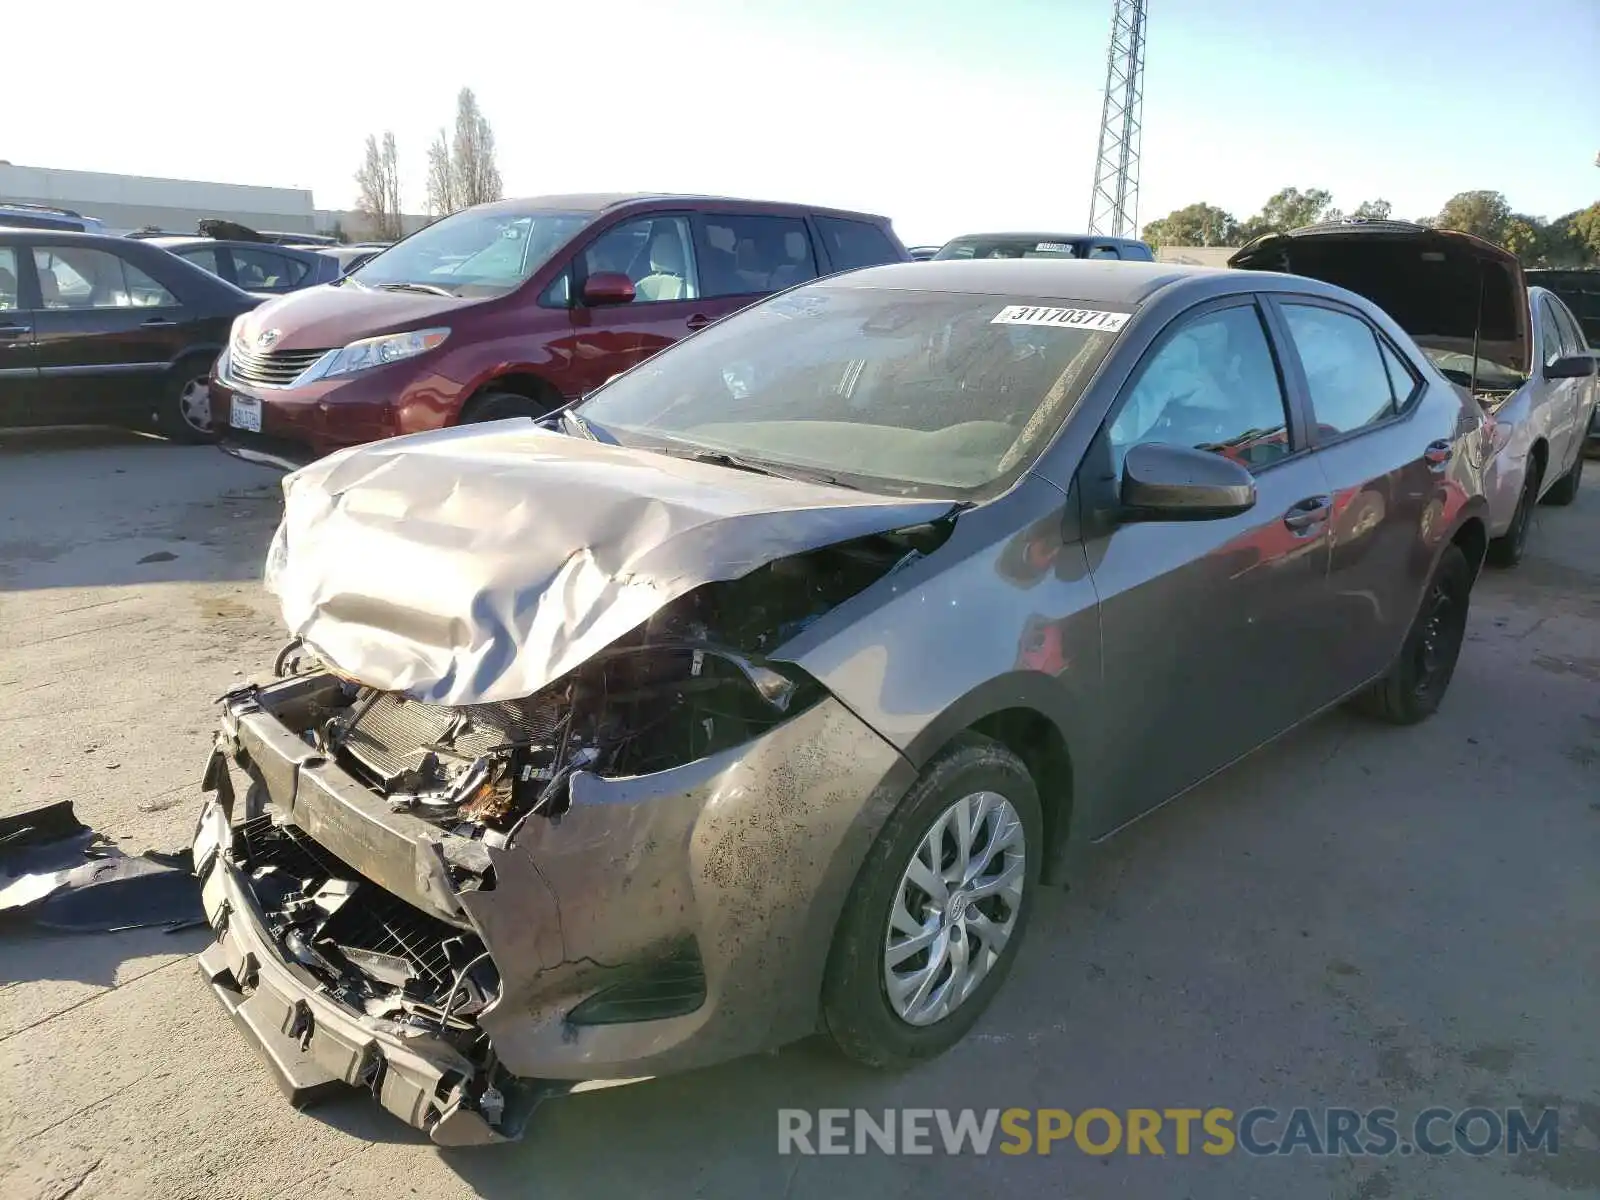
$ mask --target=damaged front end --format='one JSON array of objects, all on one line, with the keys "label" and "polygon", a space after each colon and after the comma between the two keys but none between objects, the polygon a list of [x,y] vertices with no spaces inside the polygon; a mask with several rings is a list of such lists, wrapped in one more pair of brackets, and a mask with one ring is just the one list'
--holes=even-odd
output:
[{"label": "damaged front end", "polygon": [[535,1105],[549,1094],[713,1062],[809,1031],[827,940],[859,859],[911,776],[907,762],[805,674],[766,655],[831,608],[943,539],[948,528],[916,527],[776,560],[737,580],[703,585],[672,601],[631,632],[526,698],[449,706],[346,679],[305,649],[279,657],[280,681],[230,692],[204,786],[211,793],[193,846],[207,917],[219,938],[200,963],[219,996],[264,1052],[293,1100],[306,1104],[342,1084],[370,1088],[386,1108],[447,1146],[515,1138]]}]

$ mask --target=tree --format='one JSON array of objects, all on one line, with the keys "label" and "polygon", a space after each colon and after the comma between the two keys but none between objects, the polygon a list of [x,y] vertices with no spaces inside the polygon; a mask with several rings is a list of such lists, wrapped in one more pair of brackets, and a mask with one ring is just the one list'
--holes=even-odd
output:
[{"label": "tree", "polygon": [[1512,214],[1504,195],[1498,191],[1476,190],[1459,193],[1447,201],[1434,223],[1435,227],[1469,233],[1495,243],[1503,242],[1506,225]]},{"label": "tree", "polygon": [[1380,199],[1372,201],[1363,201],[1351,214],[1352,218],[1370,220],[1385,220],[1389,218],[1392,210],[1392,205],[1387,200]]},{"label": "tree", "polygon": [[[488,122],[479,109],[473,90],[464,87],[459,94],[455,132],[450,156],[453,197],[459,208],[500,199],[503,194],[503,185],[496,165],[493,133]],[[430,150],[430,172],[434,153]]]},{"label": "tree", "polygon": [[1511,214],[1503,224],[1500,241],[1502,245],[1516,255],[1523,266],[1537,266],[1544,260],[1548,250],[1549,230],[1541,218],[1522,214]]},{"label": "tree", "polygon": [[431,215],[440,216],[448,215],[462,206],[457,201],[454,170],[445,131],[440,129],[435,140],[428,149],[427,198],[428,211]]},{"label": "tree", "polygon": [[402,235],[400,190],[396,144],[392,132],[385,131],[381,148],[376,137],[370,134],[366,141],[365,161],[355,176],[359,189],[357,208],[371,227],[373,236],[382,240],[398,240]]},{"label": "tree", "polygon": [[1143,228],[1143,240],[1154,246],[1229,246],[1238,244],[1239,226],[1237,221],[1229,212],[1204,202],[1199,202],[1173,212],[1164,217],[1147,223]]},{"label": "tree", "polygon": [[1600,262],[1600,201],[1558,220],[1565,221],[1566,236],[1571,239],[1574,260],[1580,264],[1591,264]]},{"label": "tree", "polygon": [[1285,187],[1266,200],[1261,212],[1243,223],[1240,230],[1241,237],[1247,241],[1269,232],[1283,232],[1313,224],[1326,219],[1337,219],[1338,213],[1331,208],[1331,193],[1323,189],[1313,188],[1303,192],[1293,187]]}]

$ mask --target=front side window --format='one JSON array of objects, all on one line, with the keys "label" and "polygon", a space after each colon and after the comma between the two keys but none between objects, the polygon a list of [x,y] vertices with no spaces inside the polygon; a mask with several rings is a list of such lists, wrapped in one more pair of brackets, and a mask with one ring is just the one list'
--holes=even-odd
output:
[{"label": "front side window", "polygon": [[20,304],[19,295],[18,273],[15,249],[9,246],[0,246],[0,312],[17,310]]},{"label": "front side window", "polygon": [[1284,392],[1271,349],[1255,305],[1238,305],[1184,320],[1140,368],[1131,389],[1110,426],[1108,436],[1115,471],[1120,472],[1125,453],[1135,445],[1157,443],[1197,448],[1219,453],[1252,469],[1273,463],[1291,452]]},{"label": "front side window", "polygon": [[1539,308],[1543,362],[1545,366],[1551,366],[1565,354],[1562,335],[1551,306],[1547,301],[1541,301]]},{"label": "front side window", "polygon": [[706,295],[714,297],[773,293],[809,280],[817,276],[816,261],[805,222],[799,218],[761,215],[708,214],[701,219],[697,251]]},{"label": "front side window", "polygon": [[835,270],[841,271],[898,261],[900,257],[881,228],[871,223],[841,218],[821,216],[816,218],[817,227],[827,246],[828,254]]},{"label": "front side window", "polygon": [[510,213],[497,209],[465,209],[442,219],[374,256],[347,276],[356,286],[436,292],[467,298],[485,298],[509,293],[542,267],[594,218],[590,213],[545,211]]},{"label": "front side window", "polygon": [[1087,257],[1094,259],[1117,259],[1119,255],[1116,246],[1101,244],[1096,244],[1090,250]]},{"label": "front side window", "polygon": [[1565,305],[1557,304],[1555,308],[1558,321],[1565,334],[1565,340],[1572,347],[1571,352],[1575,354],[1586,353],[1589,348],[1586,338],[1577,320]]},{"label": "front side window", "polygon": [[44,309],[84,309],[175,306],[178,302],[164,287],[135,265],[105,250],[78,246],[35,247],[33,253]]},{"label": "front side window", "polygon": [[296,259],[270,251],[234,246],[230,252],[233,258],[238,286],[247,290],[285,290],[295,288],[307,273],[307,265]]},{"label": "front side window", "polygon": [[1364,321],[1352,315],[1317,306],[1287,303],[1281,305],[1291,336],[1305,372],[1316,423],[1326,433],[1343,434],[1369,426],[1395,413],[1396,399],[1375,331]]},{"label": "front side window", "polygon": [[[671,453],[708,450],[832,477],[853,486],[899,494],[965,497],[1003,486],[1037,456],[1070,413],[1126,318],[1071,307],[1071,301],[814,285],[756,304],[655,356],[599,389],[576,410],[604,437]],[[1054,320],[1065,308],[1077,323]]]},{"label": "front side window", "polygon": [[583,253],[585,277],[603,273],[620,273],[628,276],[635,286],[635,304],[693,300],[701,294],[689,246],[689,227],[685,217],[669,217],[647,217],[621,223],[598,237]]}]

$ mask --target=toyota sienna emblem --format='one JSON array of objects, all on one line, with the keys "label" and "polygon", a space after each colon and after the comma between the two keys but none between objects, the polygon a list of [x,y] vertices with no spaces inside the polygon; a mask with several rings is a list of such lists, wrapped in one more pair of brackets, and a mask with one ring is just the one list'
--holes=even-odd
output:
[{"label": "toyota sienna emblem", "polygon": [[274,329],[270,329],[263,332],[258,336],[257,343],[258,350],[268,350],[274,345],[281,335],[280,331]]}]

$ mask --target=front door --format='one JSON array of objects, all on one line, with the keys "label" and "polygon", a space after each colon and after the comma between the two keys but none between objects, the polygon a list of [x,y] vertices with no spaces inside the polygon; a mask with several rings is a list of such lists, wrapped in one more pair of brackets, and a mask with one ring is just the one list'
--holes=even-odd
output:
[{"label": "front door", "polygon": [[157,402],[168,368],[183,347],[183,329],[187,314],[176,297],[133,263],[108,250],[93,246],[43,241],[31,249],[41,298],[34,330],[40,374],[40,417],[49,424],[110,420],[139,415]]},{"label": "front door", "polygon": [[35,401],[38,374],[32,329],[36,315],[24,302],[21,284],[23,273],[18,259],[19,247],[0,244],[0,428],[30,423],[31,410]]},{"label": "front door", "polygon": [[1133,445],[1154,442],[1198,447],[1228,456],[1253,471],[1258,499],[1252,510],[1231,518],[1202,521],[1096,522],[1085,546],[1100,606],[1105,688],[1101,730],[1107,794],[1090,833],[1099,837],[1176,794],[1302,719],[1326,701],[1307,683],[1311,666],[1328,652],[1317,636],[1326,620],[1328,523],[1333,508],[1320,469],[1305,450],[1303,425],[1295,418],[1262,315],[1253,299],[1239,297],[1180,316],[1146,356],[1110,413],[1078,476],[1088,504],[1112,512],[1122,459]]}]

